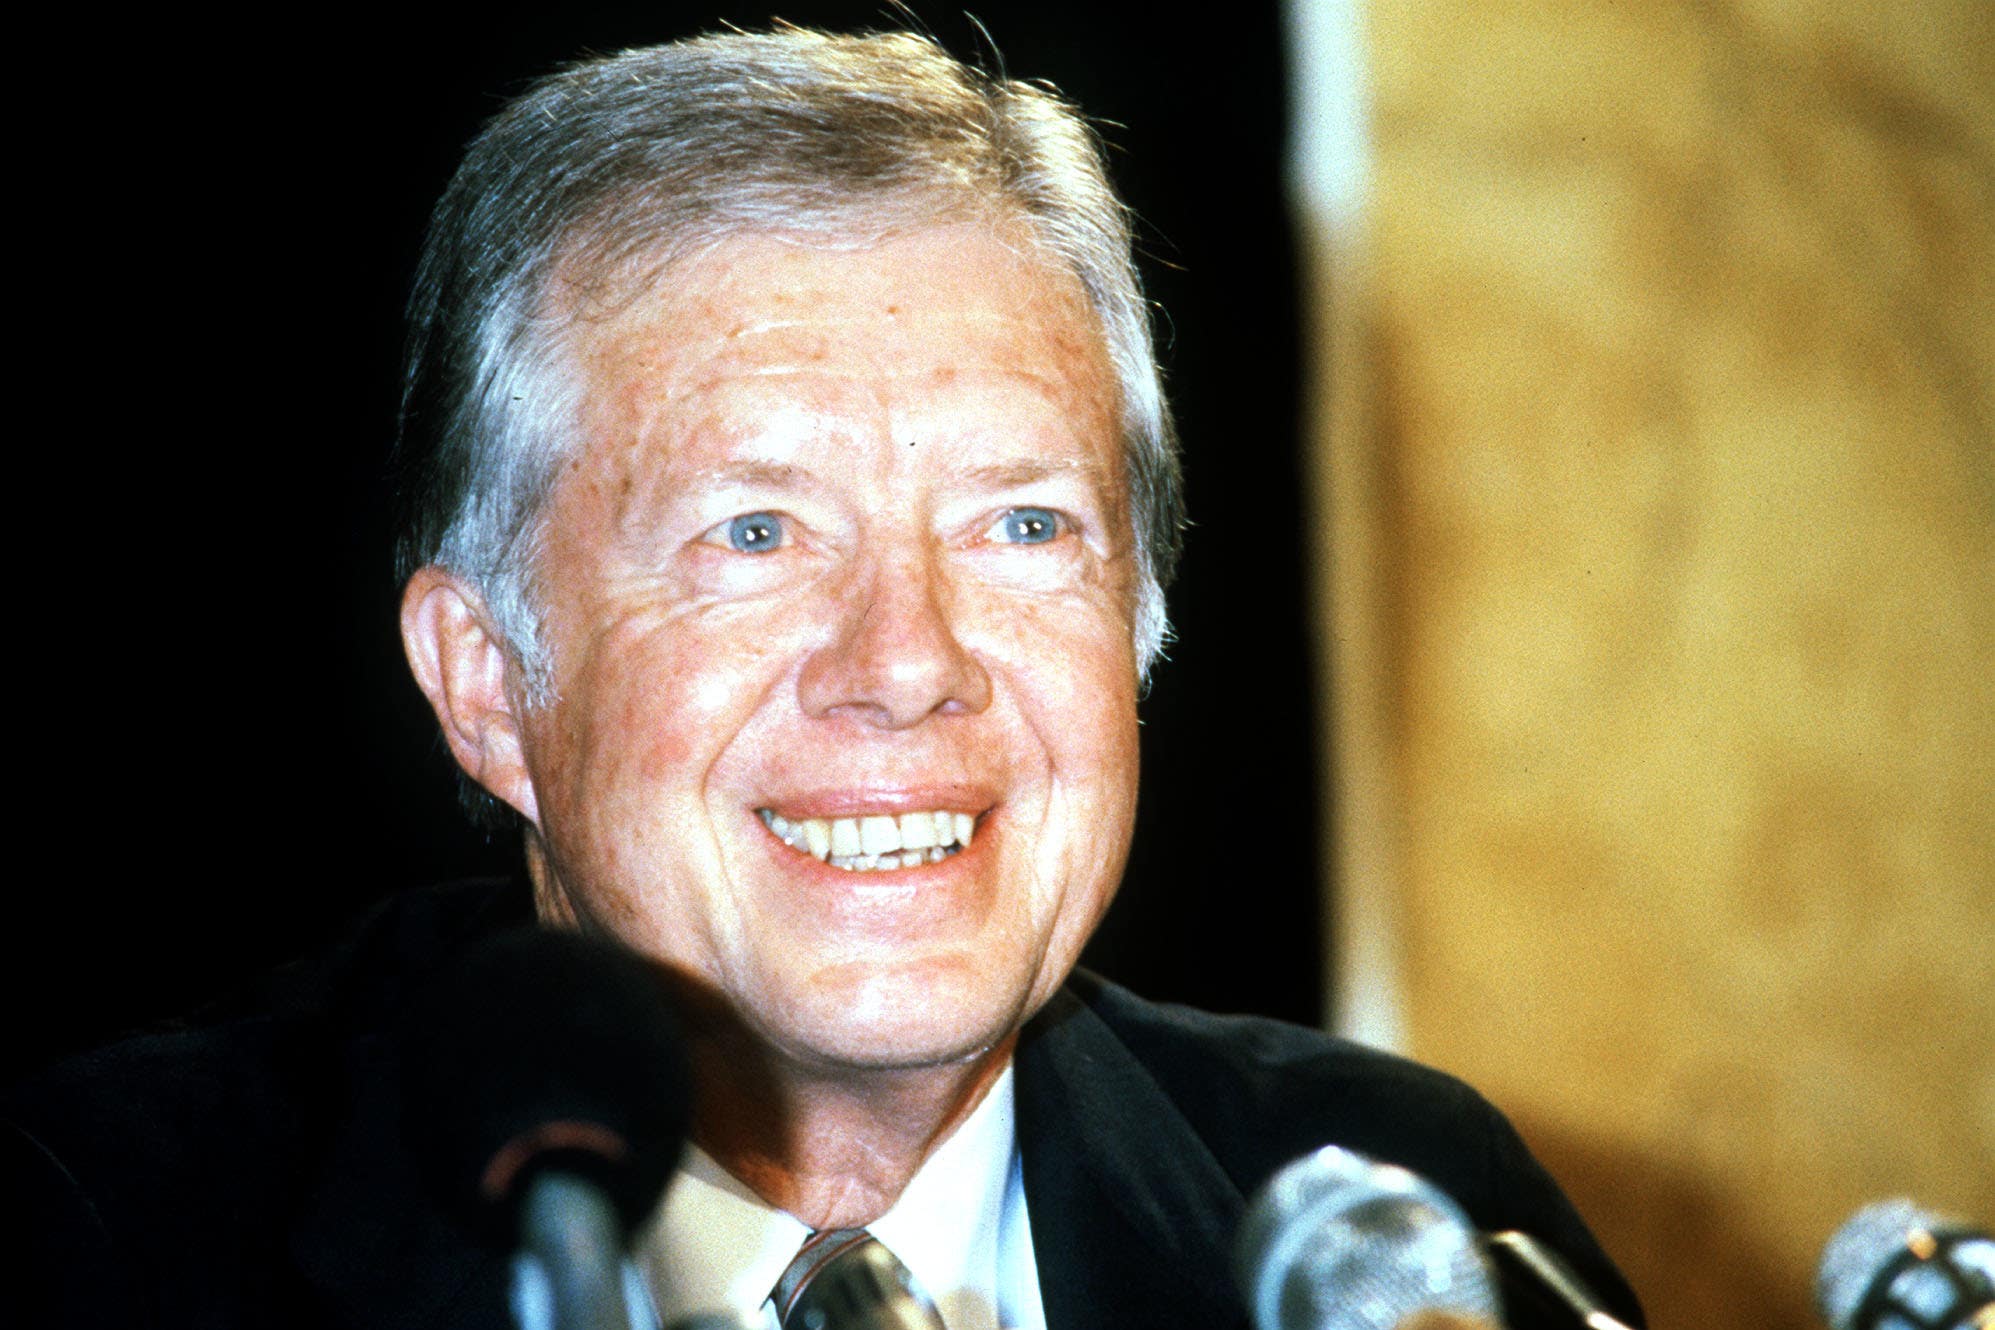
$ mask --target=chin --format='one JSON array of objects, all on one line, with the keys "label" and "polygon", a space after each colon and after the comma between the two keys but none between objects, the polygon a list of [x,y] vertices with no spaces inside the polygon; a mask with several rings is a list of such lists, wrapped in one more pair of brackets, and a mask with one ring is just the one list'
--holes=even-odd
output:
[{"label": "chin", "polygon": [[1008,1039],[1029,1014],[1025,1005],[1030,976],[998,985],[965,963],[927,962],[894,966],[848,965],[818,976],[782,1040],[808,1059],[841,1066],[879,1070],[944,1066],[972,1060]]}]

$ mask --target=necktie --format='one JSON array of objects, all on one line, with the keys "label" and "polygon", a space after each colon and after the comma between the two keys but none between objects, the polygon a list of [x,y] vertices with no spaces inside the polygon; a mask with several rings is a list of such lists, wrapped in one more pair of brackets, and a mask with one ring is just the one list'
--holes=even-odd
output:
[{"label": "necktie", "polygon": [[817,1231],[808,1238],[779,1280],[771,1296],[782,1330],[824,1330],[825,1326],[858,1324],[864,1315],[866,1325],[903,1327],[907,1330],[939,1330],[941,1323],[927,1299],[916,1290],[907,1268],[863,1228]]}]

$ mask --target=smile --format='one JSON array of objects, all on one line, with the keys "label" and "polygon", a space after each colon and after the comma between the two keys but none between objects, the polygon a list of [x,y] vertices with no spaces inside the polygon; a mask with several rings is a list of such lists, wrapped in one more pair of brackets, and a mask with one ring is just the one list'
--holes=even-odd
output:
[{"label": "smile", "polygon": [[971,813],[947,810],[853,817],[788,819],[767,808],[756,810],[767,828],[788,846],[846,871],[881,871],[937,863],[968,846],[974,835],[975,818]]}]

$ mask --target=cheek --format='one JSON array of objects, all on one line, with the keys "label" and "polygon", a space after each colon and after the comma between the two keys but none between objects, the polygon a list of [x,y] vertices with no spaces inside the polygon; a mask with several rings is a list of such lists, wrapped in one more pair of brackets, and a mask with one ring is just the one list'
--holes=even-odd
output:
[{"label": "cheek", "polygon": [[1024,631],[1010,638],[1008,669],[1026,720],[1045,753],[1052,782],[1048,815],[1062,823],[1060,834],[1041,848],[1063,867],[1047,869],[1058,878],[1078,875],[1071,888],[1083,896],[1092,888],[1106,894],[1113,887],[1091,882],[1097,874],[1112,879],[1118,874],[1132,820],[1139,761],[1134,652],[1126,620],[1119,614],[1060,614],[1045,609],[1018,617]]},{"label": "cheek", "polygon": [[[674,728],[665,727],[652,734],[650,741],[640,752],[639,777],[650,783],[660,782],[689,769],[697,759],[692,735]],[[633,717],[633,724],[642,724],[649,716]]]},{"label": "cheek", "polygon": [[781,647],[781,634],[743,615],[712,614],[688,616],[638,639],[609,644],[618,665],[615,688],[620,704],[607,710],[611,727],[599,736],[605,753],[621,751],[635,755],[637,777],[647,783],[668,783],[702,775],[730,738],[740,731],[782,679],[790,653]]},{"label": "cheek", "polygon": [[1024,605],[1009,614],[1003,644],[1008,667],[1052,752],[1086,772],[1134,761],[1136,672],[1132,631],[1123,615],[1067,606]]},{"label": "cheek", "polygon": [[708,678],[688,664],[660,663],[629,681],[606,742],[619,749],[633,745],[638,777],[648,784],[664,782],[695,768],[700,763],[699,745],[720,708],[708,704]]},{"label": "cheek", "polygon": [[1078,687],[1097,688],[1104,681],[1124,675],[1131,691],[1135,675],[1132,620],[1113,586],[1089,585],[1038,594],[1004,586],[981,585],[973,575],[959,578],[956,616],[959,634],[981,652],[1025,675],[1070,676]]}]

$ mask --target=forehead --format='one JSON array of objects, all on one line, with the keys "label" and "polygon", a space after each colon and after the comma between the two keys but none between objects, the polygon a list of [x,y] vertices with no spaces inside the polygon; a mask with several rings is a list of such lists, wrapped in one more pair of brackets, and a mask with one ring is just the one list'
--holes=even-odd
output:
[{"label": "forehead", "polygon": [[585,438],[653,436],[653,442],[683,444],[704,426],[747,426],[777,416],[839,419],[847,428],[918,429],[922,413],[952,413],[956,426],[1038,435],[1057,453],[1060,443],[1119,446],[1119,393],[1099,321],[1075,277],[1022,243],[979,222],[926,226],[864,247],[838,248],[779,234],[737,236],[668,268],[628,304],[606,315],[578,317],[570,336],[586,385]]}]

